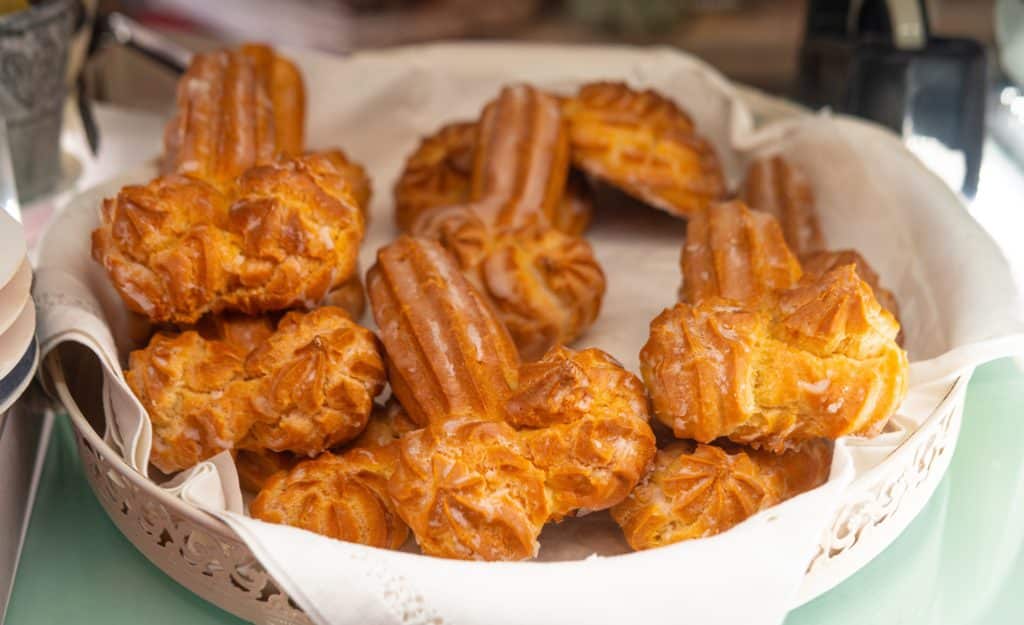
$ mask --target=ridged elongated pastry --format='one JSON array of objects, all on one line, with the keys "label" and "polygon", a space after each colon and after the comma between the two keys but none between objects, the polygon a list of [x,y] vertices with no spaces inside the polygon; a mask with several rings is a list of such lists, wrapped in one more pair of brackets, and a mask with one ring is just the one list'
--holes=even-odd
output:
[{"label": "ridged elongated pastry", "polygon": [[305,98],[302,78],[294,64],[277,54],[269,47],[250,44],[234,50],[223,50],[196,55],[178,84],[176,113],[165,130],[163,167],[164,173],[178,173],[201,179],[220,190],[226,190],[242,172],[256,165],[269,163],[280,155],[294,157],[302,153]]},{"label": "ridged elongated pastry", "polygon": [[378,251],[378,261],[368,272],[367,287],[380,338],[385,347],[392,390],[413,421],[421,425],[453,418],[501,419],[503,406],[517,378],[518,357],[506,329],[495,317],[490,305],[468,283],[446,251],[434,242],[404,237]]},{"label": "ridged elongated pastry", "polygon": [[287,524],[338,539],[378,547],[398,549],[408,537],[408,528],[398,515],[387,491],[387,482],[397,465],[397,440],[415,426],[406,419],[397,403],[390,402],[385,407],[376,407],[364,433],[349,445],[335,452],[326,452],[315,459],[304,461],[269,476],[249,510],[253,517],[269,522]]},{"label": "ridged elongated pastry", "polygon": [[468,559],[523,559],[535,555],[542,525],[582,509],[604,509],[622,500],[639,479],[654,453],[654,437],[648,424],[646,399],[640,382],[600,350],[577,352],[559,346],[538,362],[522,367],[507,332],[487,302],[461,273],[454,258],[433,240],[404,237],[381,250],[368,278],[369,296],[387,356],[394,391],[411,418],[425,427],[401,437],[399,464],[388,485],[400,515],[410,526],[425,554]]},{"label": "ridged elongated pastry", "polygon": [[580,237],[565,234],[551,226],[551,217],[562,196],[568,170],[568,159],[565,129],[557,99],[534,88],[523,85],[504,89],[496,100],[486,106],[480,121],[469,203],[425,211],[412,226],[415,235],[436,238],[459,260],[459,265],[494,306],[524,358],[537,359],[555,344],[573,340],[596,319],[606,282],[589,245]]},{"label": "ridged elongated pastry", "polygon": [[146,348],[132,353],[125,380],[146,409],[153,426],[152,464],[167,473],[185,469],[224,450],[236,449],[286,451],[310,456],[357,436],[365,425],[375,396],[384,388],[384,367],[371,332],[354,324],[343,310],[327,307],[308,313],[289,312],[272,330],[264,319],[228,318],[207,326],[177,334],[157,333]]},{"label": "ridged elongated pastry", "polygon": [[131,185],[103,203],[100,227],[92,233],[92,256],[103,265],[128,308],[158,322],[193,323],[206,313],[232,310],[252,314],[314,304],[355,275],[357,250],[364,234],[364,220],[332,157],[315,154],[247,169],[229,196],[200,180],[178,175],[160,177],[145,185]]},{"label": "ridged elongated pastry", "polygon": [[726,530],[762,510],[821,484],[827,479],[831,463],[832,447],[830,442],[819,440],[806,443],[799,449],[777,454],[726,445],[722,446],[678,442],[658,451],[650,472],[623,502],[612,508],[612,516],[621,527],[630,546],[637,550],[653,548],[685,540],[710,536]]},{"label": "ridged elongated pastry", "polygon": [[640,355],[642,373],[651,395],[656,416],[679,437],[706,442],[722,437],[776,451],[816,438],[834,438],[850,434],[870,436],[879,432],[902,401],[907,389],[907,356],[894,341],[900,327],[891,314],[880,307],[867,284],[859,279],[853,266],[846,265],[760,301],[745,303],[718,297],[704,298],[694,305],[681,303],[663,312],[651,324],[651,335]]},{"label": "ridged elongated pastry", "polygon": [[[449,206],[465,204],[471,201],[475,163],[480,125],[475,122],[458,122],[444,126],[432,135],[425,137],[407,160],[405,167],[395,187],[395,220],[400,230],[408,232],[419,217],[428,211]],[[554,205],[545,207],[551,224],[566,234],[579,235],[588,227],[592,211],[590,189],[583,177],[576,174],[569,176],[561,197]],[[562,174],[560,168],[551,174]],[[562,135],[555,135],[560,141]]]},{"label": "ridged elongated pastry", "polygon": [[569,128],[573,164],[581,169],[656,207],[678,216],[690,216],[724,197],[726,190],[719,162],[712,146],[698,135],[690,118],[671,101],[651,90],[637,91],[622,83],[600,82],[582,86],[576,96],[566,99],[563,109]]},{"label": "ridged elongated pastry", "polygon": [[740,194],[741,199],[752,208],[772,215],[779,222],[786,241],[792,251],[799,257],[824,249],[825,245],[814,202],[814,195],[809,181],[800,170],[792,166],[782,156],[772,156],[756,160],[749,166]]},{"label": "ridged elongated pastry", "polygon": [[736,301],[747,301],[769,296],[777,290],[791,288],[802,276],[801,266],[787,245],[777,221],[767,213],[749,210],[742,202],[735,201],[716,205],[692,215],[687,225],[686,239],[682,254],[683,285],[680,291],[680,301],[695,303],[708,297],[717,296]]}]

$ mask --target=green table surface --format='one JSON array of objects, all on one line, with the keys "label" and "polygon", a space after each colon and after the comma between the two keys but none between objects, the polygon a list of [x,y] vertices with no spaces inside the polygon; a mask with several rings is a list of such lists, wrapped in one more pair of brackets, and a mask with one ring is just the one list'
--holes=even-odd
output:
[{"label": "green table surface", "polygon": [[[873,624],[1011,625],[1024,623],[1024,441],[1024,373],[1016,361],[1007,359],[979,368],[970,384],[962,432],[950,470],[921,514],[887,550],[847,581],[789,615],[786,625]],[[7,619],[8,625],[92,624],[103,625],[223,625],[243,622],[195,596],[150,564],[116,529],[92,495],[79,464],[68,420],[60,417],[54,432]]]}]

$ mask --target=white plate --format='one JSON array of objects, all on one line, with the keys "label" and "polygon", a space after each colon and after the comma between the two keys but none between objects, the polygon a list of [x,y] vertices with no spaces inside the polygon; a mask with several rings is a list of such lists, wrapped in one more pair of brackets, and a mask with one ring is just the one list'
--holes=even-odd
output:
[{"label": "white plate", "polygon": [[27,253],[24,231],[20,223],[0,209],[0,285],[6,285],[18,271]]},{"label": "white plate", "polygon": [[7,331],[18,317],[30,295],[32,280],[32,268],[28,259],[24,258],[20,266],[7,284],[0,287],[0,335]]},{"label": "white plate", "polygon": [[31,382],[37,369],[39,353],[38,342],[32,338],[28,348],[12,369],[0,382],[0,415],[4,415],[17,399],[21,397]]},{"label": "white plate", "polygon": [[13,370],[35,337],[36,312],[33,300],[28,297],[14,322],[0,337],[0,378],[4,377]]}]

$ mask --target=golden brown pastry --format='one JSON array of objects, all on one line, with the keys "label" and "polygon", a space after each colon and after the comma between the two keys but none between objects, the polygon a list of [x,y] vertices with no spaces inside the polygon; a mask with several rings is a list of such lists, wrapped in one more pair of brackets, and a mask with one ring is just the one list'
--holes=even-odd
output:
[{"label": "golden brown pastry", "polygon": [[395,467],[395,453],[393,447],[366,447],[356,446],[338,454],[327,451],[316,458],[303,461],[290,470],[277,473],[270,477],[250,506],[250,516],[268,522],[290,525],[340,540],[385,548],[398,549],[408,537],[408,528],[399,517],[387,492],[387,482]]},{"label": "golden brown pastry", "polygon": [[642,477],[654,451],[654,436],[647,423],[647,401],[642,382],[606,353],[592,348],[577,352],[560,346],[553,349],[541,360],[521,366],[518,387],[507,403],[506,420],[519,430],[524,452],[533,465],[545,472],[550,504],[550,519],[556,521],[577,511],[603,510],[622,500]]},{"label": "golden brown pastry", "polygon": [[147,411],[153,427],[152,464],[167,474],[186,468],[230,448],[248,432],[257,417],[248,400],[252,385],[245,380],[244,365],[247,352],[238,346],[224,341],[209,341],[202,338],[194,330],[177,335],[159,333],[153,336],[145,349],[131,352],[129,369],[125,372],[126,380]]},{"label": "golden brown pastry", "polygon": [[373,399],[383,390],[385,370],[372,332],[354,323],[343,310],[324,306],[307,313],[290,312],[279,321],[276,332],[246,357],[245,376],[257,382],[250,402],[259,417],[238,445],[242,448],[277,451],[288,451],[309,456],[353,439],[363,431],[373,406]]},{"label": "golden brown pastry", "polygon": [[[854,250],[842,250],[838,251],[821,251],[810,254],[800,259],[807,274],[819,276],[844,265],[853,265],[859,277],[869,285],[880,305],[892,314],[896,320],[900,320],[898,303],[893,293],[881,285],[880,277],[863,256]],[[898,340],[902,339],[903,334],[902,328]]]},{"label": "golden brown pastry", "polygon": [[612,516],[621,527],[630,546],[638,550],[662,546],[684,540],[710,536],[724,531],[762,510],[819,485],[827,479],[831,464],[832,444],[818,439],[807,443],[799,449],[777,454],[737,447],[678,442],[658,451],[651,472],[627,498],[611,510]]},{"label": "golden brown pastry", "polygon": [[766,213],[749,210],[742,202],[734,201],[715,205],[692,215],[687,225],[686,239],[682,254],[683,284],[680,293],[681,302],[696,303],[712,295],[736,301],[754,300],[794,286],[802,275],[801,265],[787,245],[777,221]]},{"label": "golden brown pastry", "polygon": [[469,209],[436,212],[445,216],[438,229],[429,232],[456,256],[463,271],[494,307],[524,360],[536,360],[555,344],[572,341],[597,319],[605,287],[604,273],[585,239],[566,235],[552,228],[529,226],[493,232]]},{"label": "golden brown pastry", "polygon": [[295,157],[302,152],[305,98],[301,75],[293,64],[265,46],[250,44],[234,50],[224,50],[196,55],[177,87],[177,111],[165,130],[163,168],[165,174],[176,173],[202,179],[219,190],[226,191],[241,173],[255,165],[266,164],[281,155]]},{"label": "golden brown pastry", "polygon": [[388,360],[388,376],[393,392],[412,420],[421,426],[456,418],[501,419],[505,402],[517,378],[518,356],[505,327],[497,320],[491,307],[467,281],[449,255],[436,243],[404,237],[378,251],[378,261],[367,274],[367,286],[373,313]]},{"label": "golden brown pastry", "polygon": [[563,109],[569,128],[573,164],[581,169],[618,187],[641,200],[675,215],[689,217],[724,197],[726,190],[719,162],[712,146],[697,134],[691,119],[671,101],[651,90],[637,91],[622,83],[600,82],[582,86],[576,96],[566,100]]},{"label": "golden brown pastry", "polygon": [[146,348],[132,352],[125,376],[130,387],[146,409],[153,426],[152,464],[167,473],[185,469],[222,451],[239,448],[257,451],[287,451],[310,456],[357,436],[365,426],[374,398],[384,386],[384,368],[372,333],[352,322],[344,311],[327,306],[308,313],[291,312],[284,316],[271,334],[267,332],[264,319],[224,318],[200,329],[209,339],[193,329],[179,334],[157,333]]},{"label": "golden brown pastry", "polygon": [[907,390],[907,356],[894,341],[900,327],[891,314],[880,307],[869,286],[858,277],[852,265],[847,265],[758,301],[742,302],[714,296],[701,299],[694,306],[683,302],[663,312],[651,324],[651,335],[640,355],[643,376],[651,395],[656,416],[680,438],[691,438],[706,443],[720,437],[776,451],[816,438],[835,438],[850,434],[870,436],[878,433],[899,405]]},{"label": "golden brown pastry", "polygon": [[741,199],[753,209],[771,214],[779,223],[788,246],[799,257],[824,249],[825,245],[814,203],[814,195],[810,184],[803,172],[792,166],[781,156],[772,156],[755,160],[749,167],[740,194]]},{"label": "golden brown pastry", "polygon": [[206,313],[233,310],[251,314],[313,304],[354,276],[358,247],[364,232],[364,220],[333,157],[314,154],[248,169],[239,178],[230,196],[200,180],[176,174],[158,178],[146,185],[127,185],[115,198],[104,200],[100,227],[92,233],[92,256],[104,266],[128,308],[158,322],[193,323]]},{"label": "golden brown pastry", "polygon": [[589,245],[580,237],[567,235],[551,226],[551,219],[562,198],[568,170],[567,140],[557,98],[525,85],[504,89],[496,100],[486,106],[480,121],[469,203],[426,211],[411,227],[415,235],[435,238],[458,259],[461,268],[494,306],[501,320],[508,326],[523,358],[539,359],[552,345],[572,341],[596,319],[606,282]]},{"label": "golden brown pastry", "polygon": [[[883,288],[879,277],[863,256],[854,250],[829,251],[825,249],[826,245],[818,221],[813,192],[809,182],[803,173],[779,155],[760,159],[752,163],[748,170],[741,194],[742,199],[753,209],[771,214],[777,220],[789,249],[799,258],[805,272],[811,275],[820,276],[835,268],[847,264],[854,264],[859,276],[871,286],[879,303],[899,321],[899,306],[892,292]],[[898,340],[901,344],[903,334],[901,330]],[[687,262],[684,257],[684,271]]]},{"label": "golden brown pastry", "polygon": [[477,122],[458,122],[445,125],[432,135],[425,137],[416,149],[408,158],[394,190],[396,224],[401,231],[408,232],[421,215],[436,208],[463,204],[469,200],[477,130]]},{"label": "golden brown pastry", "polygon": [[584,509],[604,509],[622,500],[639,479],[654,453],[654,437],[647,422],[647,405],[641,383],[602,351],[588,350],[577,353],[559,346],[540,361],[522,367],[508,334],[489,304],[460,272],[454,259],[435,241],[404,237],[382,249],[368,276],[368,293],[386,352],[394,392],[413,420],[425,427],[401,437],[399,464],[388,485],[399,514],[409,525],[424,553],[463,559],[513,560],[535,556],[538,536],[544,523]]},{"label": "golden brown pastry", "polygon": [[[470,202],[479,124],[475,122],[459,122],[444,126],[434,134],[423,139],[418,148],[409,157],[395,188],[395,217],[398,228],[405,232],[411,231],[413,225],[424,213],[437,208],[464,204]],[[552,226],[569,235],[580,235],[586,230],[593,212],[590,189],[582,175],[572,171],[569,176],[561,198],[551,211],[550,220]]]}]

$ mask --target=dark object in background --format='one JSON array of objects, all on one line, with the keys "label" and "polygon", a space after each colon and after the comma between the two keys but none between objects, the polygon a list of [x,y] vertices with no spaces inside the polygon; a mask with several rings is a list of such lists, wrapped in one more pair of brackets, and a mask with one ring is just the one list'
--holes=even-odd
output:
[{"label": "dark object in background", "polygon": [[0,17],[0,114],[6,122],[18,194],[23,202],[51,190],[56,185],[61,173],[60,136],[66,87],[67,59],[76,6],[71,0],[46,0],[32,4],[31,8]]},{"label": "dark object in background", "polygon": [[963,153],[965,164],[962,192],[970,198],[976,192],[982,152],[987,86],[986,61],[983,47],[974,40],[932,37],[929,32],[927,11],[923,0],[809,0],[805,39],[801,50],[796,96],[804,103],[814,108],[825,107],[874,120],[901,134],[934,137],[950,149]]}]

